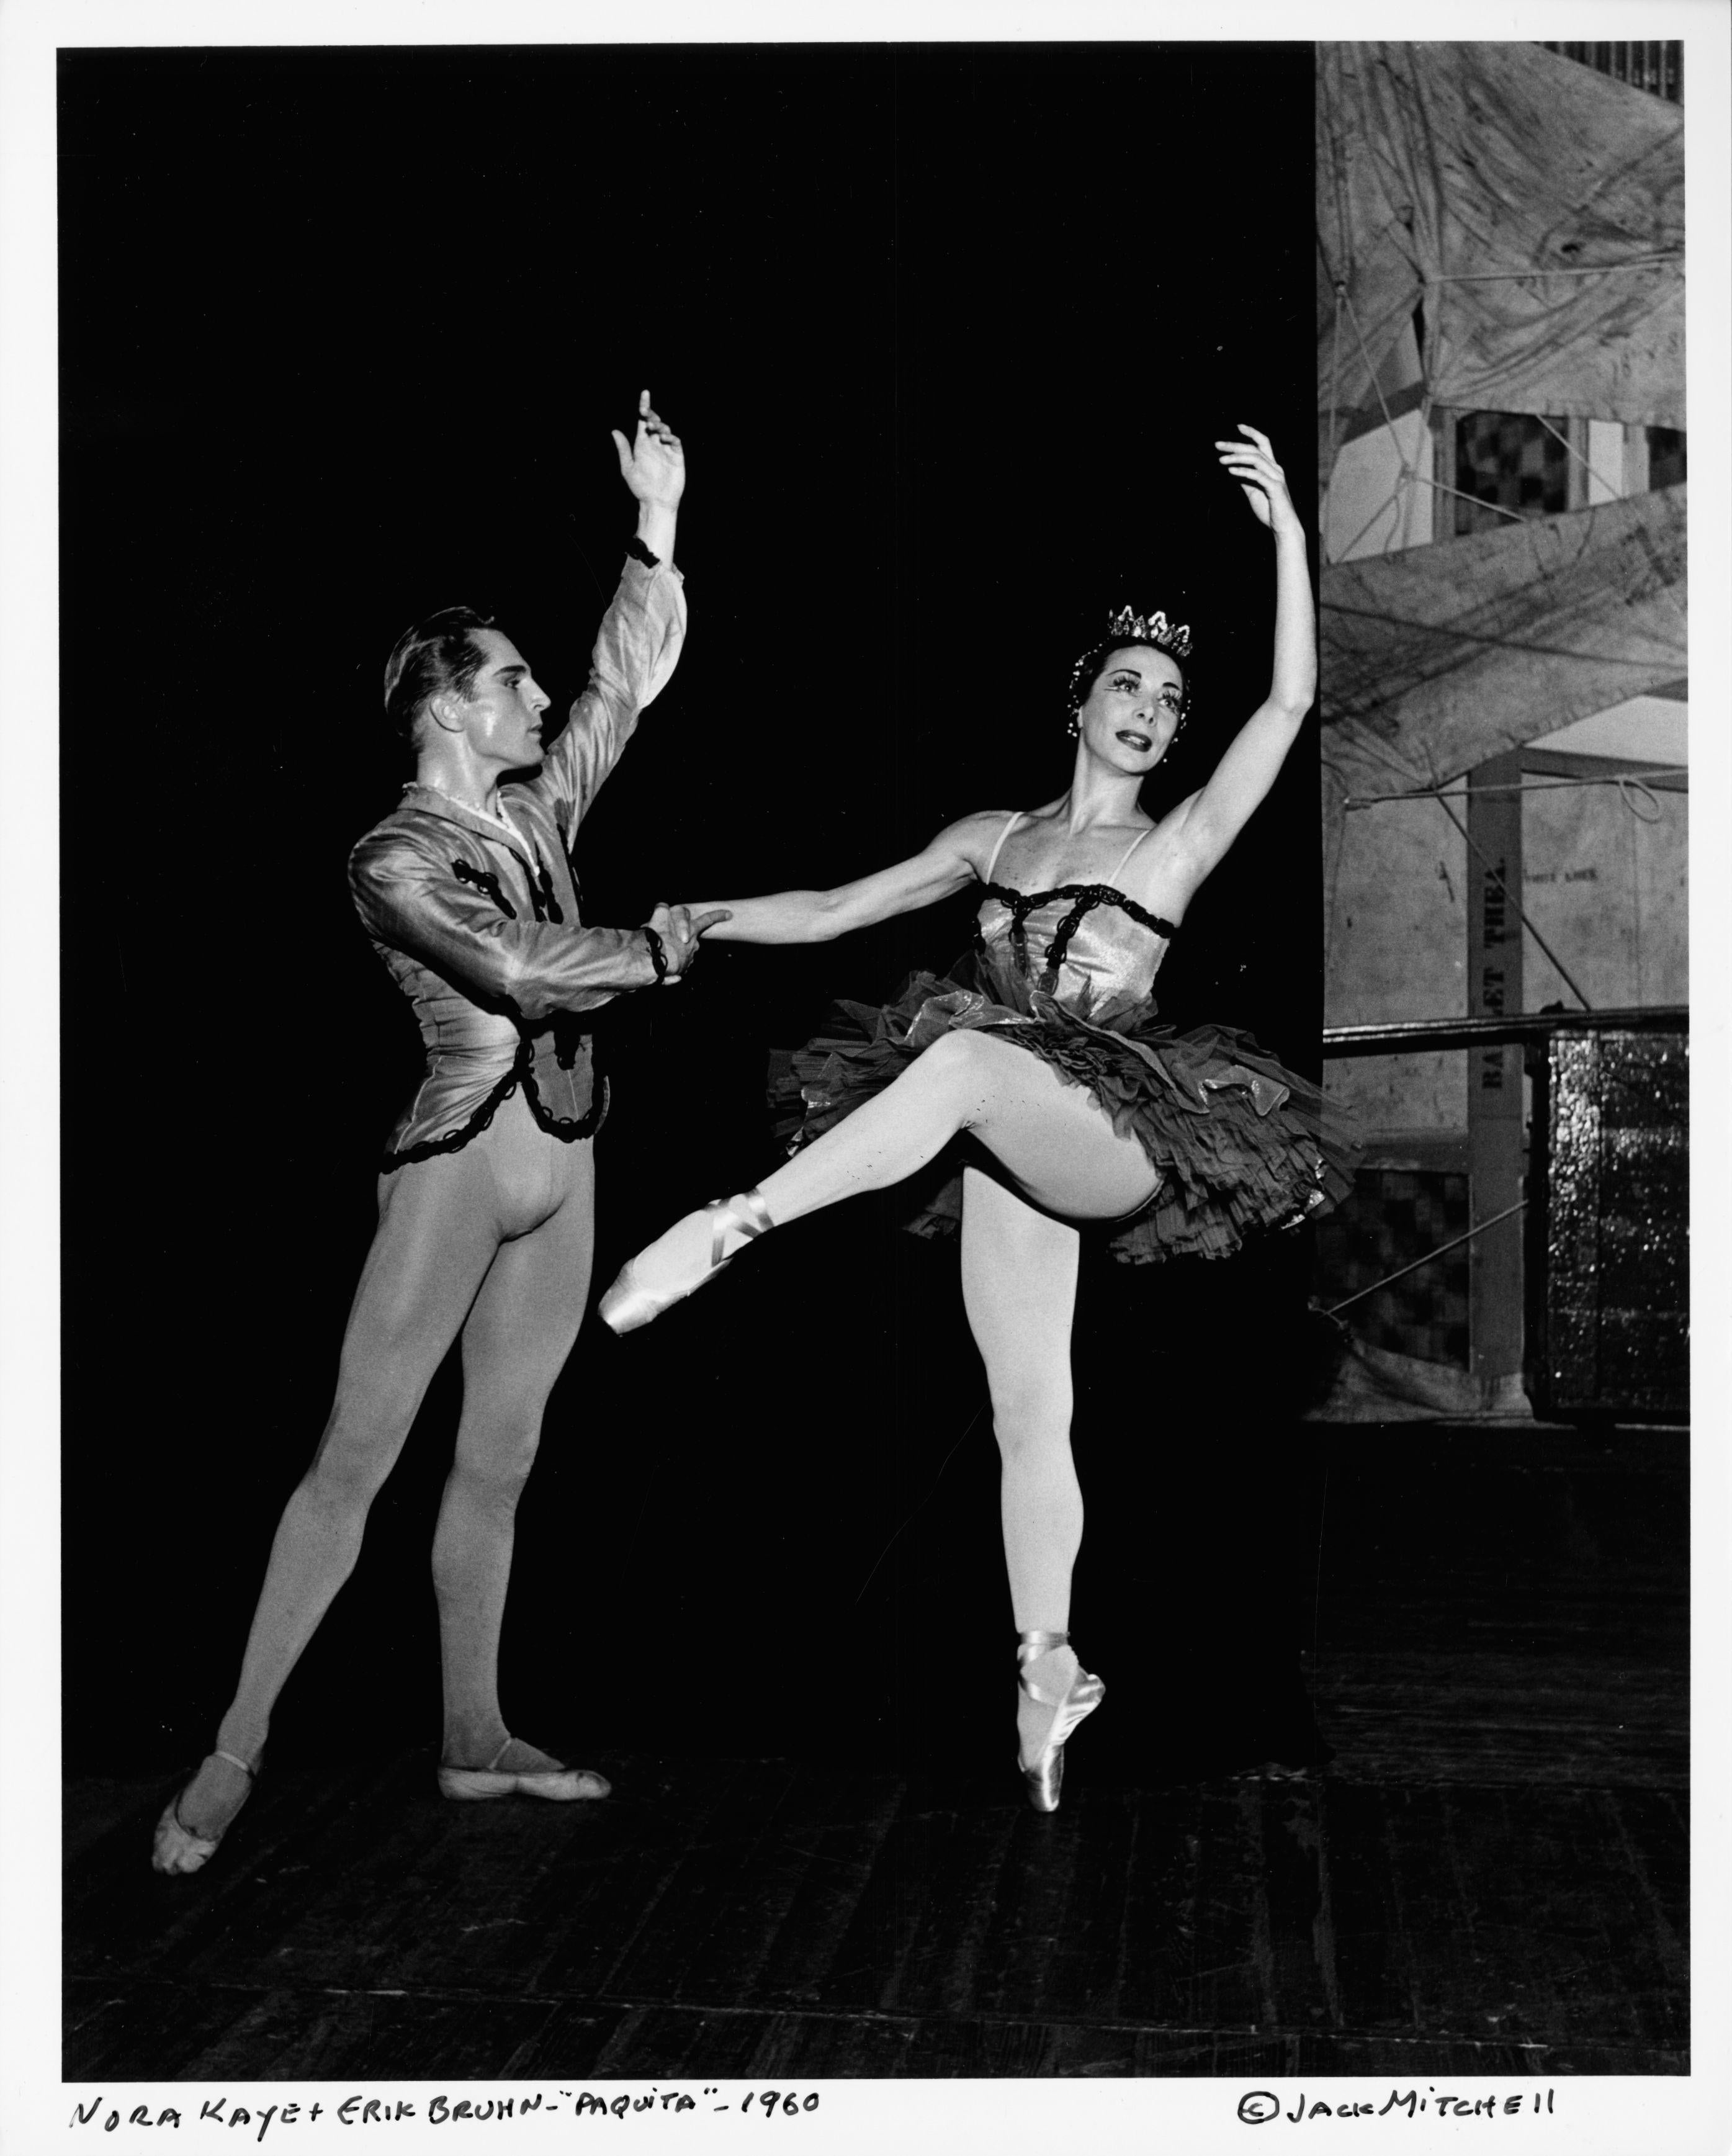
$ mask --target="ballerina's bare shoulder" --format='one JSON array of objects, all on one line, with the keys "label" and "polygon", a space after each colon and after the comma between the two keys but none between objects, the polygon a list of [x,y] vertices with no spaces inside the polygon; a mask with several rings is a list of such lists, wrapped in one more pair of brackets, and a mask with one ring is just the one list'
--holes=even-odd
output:
[{"label": "ballerina's bare shoulder", "polygon": [[992,882],[1026,893],[1104,884],[1116,888],[1150,913],[1178,925],[1201,878],[1186,842],[1186,827],[1194,794],[1156,820],[1139,815],[1135,821],[1104,822],[1073,831],[1067,819],[1067,797],[1022,814],[1006,835],[992,868]]}]

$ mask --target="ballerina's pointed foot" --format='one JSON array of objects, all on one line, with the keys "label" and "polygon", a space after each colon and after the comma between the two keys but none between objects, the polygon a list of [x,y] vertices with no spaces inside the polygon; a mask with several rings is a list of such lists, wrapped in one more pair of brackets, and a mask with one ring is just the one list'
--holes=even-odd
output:
[{"label": "ballerina's pointed foot", "polygon": [[1104,1694],[1103,1681],[1076,1666],[1066,1689],[1056,1692],[1040,1686],[1028,1674],[1031,1666],[1068,1643],[1068,1633],[1034,1630],[1019,1634],[1017,1650],[1019,1687],[1025,1699],[1053,1710],[1051,1720],[1032,1759],[1019,1748],[1018,1763],[1032,1806],[1039,1812],[1052,1813],[1058,1808],[1064,1762],[1063,1746],[1078,1725],[1102,1702]]},{"label": "ballerina's pointed foot", "polygon": [[[215,1852],[256,1779],[256,1768],[233,1753],[219,1749],[208,1755],[192,1780],[172,1799],[156,1825],[151,1858],[153,1870],[165,1874],[187,1875],[201,1870]],[[203,1824],[190,1827],[182,1818],[182,1807],[217,1761],[238,1771],[246,1779],[237,1798],[231,1789],[225,1797],[214,1789],[203,1791],[203,1802],[192,1808]],[[206,1813],[205,1803],[222,1815],[219,1823]]]},{"label": "ballerina's pointed foot", "polygon": [[[508,1738],[486,1768],[473,1768],[441,1763],[438,1772],[438,1786],[442,1795],[456,1800],[483,1800],[520,1794],[559,1803],[606,1798],[612,1791],[607,1779],[591,1770],[567,1767],[512,1738]],[[514,1767],[507,1764],[507,1755],[514,1750],[532,1755],[529,1763]]]},{"label": "ballerina's pointed foot", "polygon": [[[744,1244],[767,1232],[775,1224],[760,1192],[755,1188],[725,1201],[714,1201],[678,1223],[623,1267],[600,1301],[599,1313],[603,1322],[618,1335],[640,1328],[706,1283],[729,1263]],[[733,1250],[727,1247],[730,1237],[736,1239]]]}]

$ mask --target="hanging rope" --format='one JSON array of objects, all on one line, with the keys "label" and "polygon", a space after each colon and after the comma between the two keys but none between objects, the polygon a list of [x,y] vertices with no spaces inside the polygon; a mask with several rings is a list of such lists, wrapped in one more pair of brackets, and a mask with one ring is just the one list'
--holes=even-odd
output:
[{"label": "hanging rope", "polygon": [[[1387,501],[1379,506],[1350,544],[1336,558],[1345,558],[1385,509],[1399,506],[1403,484],[1421,480],[1431,485],[1411,462],[1391,413],[1376,369],[1372,364],[1357,314],[1344,283],[1337,285],[1338,304],[1345,303],[1362,361],[1378,402],[1384,424],[1397,451],[1398,468],[1395,490]],[[1424,409],[1429,410],[1428,392]]]},{"label": "hanging rope", "polygon": [[1342,312],[1346,288],[1345,281],[1337,280],[1335,286],[1335,298],[1330,388],[1330,424],[1329,473],[1332,476],[1336,455],[1340,413],[1340,348]]},{"label": "hanging rope", "polygon": [[1480,496],[1468,494],[1459,488],[1415,470],[1411,475],[1416,482],[1469,503],[1478,508],[1491,511],[1509,521],[1526,522],[1532,521],[1499,503]]},{"label": "hanging rope", "polygon": [[[1397,447],[1397,470],[1391,491],[1376,504],[1352,537],[1344,545],[1332,548],[1329,559],[1336,562],[1354,558],[1360,544],[1380,519],[1392,511],[1396,513],[1396,531],[1400,532],[1404,500],[1409,482],[1421,476],[1409,461],[1380,386],[1373,377],[1373,387],[1377,388],[1383,410],[1384,424]],[[1330,449],[1330,467],[1333,471],[1339,412],[1339,382],[1332,386]],[[1337,375],[1340,317],[1346,295],[1345,284],[1336,283],[1335,341]],[[1431,401],[1427,391],[1419,408],[1422,436],[1428,424]],[[1362,356],[1366,348],[1355,321],[1355,326]]]},{"label": "hanging rope", "polygon": [[1567,453],[1581,465],[1591,480],[1607,487],[1608,495],[1612,498],[1618,498],[1620,490],[1612,486],[1575,444],[1543,415],[1538,413],[1532,415],[1538,418],[1540,425],[1562,445]]},{"label": "hanging rope", "polygon": [[1334,1317],[1346,1308],[1476,1237],[1488,1229],[1510,1218],[1524,1209],[1529,1201],[1524,1199],[1501,1212],[1479,1222],[1468,1230],[1330,1307],[1326,1314]]},{"label": "hanging rope", "polygon": [[1376,395],[1384,421],[1400,448],[1399,436],[1394,434],[1394,422],[1383,392],[1377,369],[1371,362],[1357,315],[1346,287],[1343,284],[1338,289],[1347,311],[1369,381]]},{"label": "hanging rope", "polygon": [[[1608,786],[1618,788],[1627,809],[1646,824],[1656,824],[1663,814],[1663,807],[1647,782],[1685,776],[1688,766],[1670,765],[1627,773],[1530,778],[1517,783],[1492,785],[1473,789],[1478,795],[1523,794],[1541,791]],[[1376,797],[1347,796],[1342,805],[1346,811],[1371,808],[1398,802],[1466,800],[1471,797],[1464,788],[1415,790]],[[1653,813],[1646,813],[1638,804],[1638,797]]]},{"label": "hanging rope", "polygon": [[1499,872],[1473,839],[1447,802],[1440,800],[1438,803],[1519,919],[1586,1011],[1594,1008],[1534,923],[1519,900],[1509,889]]},{"label": "hanging rope", "polygon": [[[1627,810],[1644,824],[1653,825],[1660,822],[1663,812],[1663,806],[1650,788],[1644,784],[1641,778],[1633,775],[1616,777],[1609,782],[1618,787]],[[1637,803],[1638,795],[1647,801],[1653,811],[1652,814],[1644,814]]]},{"label": "hanging rope", "polygon": [[[1400,512],[1402,499],[1405,473],[1398,470],[1393,490],[1377,504],[1350,540],[1333,555],[1332,560],[1341,561],[1355,558],[1355,549],[1380,519],[1393,509],[1396,513],[1396,531],[1400,528]],[[1393,551],[1384,547],[1383,552]]]},{"label": "hanging rope", "polygon": [[[1398,469],[1393,491],[1376,505],[1346,546],[1334,549],[1330,558],[1338,561],[1352,557],[1359,544],[1381,517],[1392,509],[1397,512],[1397,529],[1404,484],[1411,468],[1376,372],[1371,374],[1371,385],[1377,393],[1385,424],[1397,447]],[[1331,387],[1330,462],[1332,475],[1336,455],[1340,412],[1339,359],[1340,328],[1344,305],[1351,311],[1345,280],[1335,280],[1335,305]],[[1369,363],[1365,341],[1355,314],[1354,330],[1362,357]]]},{"label": "hanging rope", "polygon": [[[1394,491],[1376,508],[1346,547],[1335,552],[1335,560],[1348,559],[1378,518],[1391,508],[1399,508],[1403,488],[1421,485],[1514,521],[1530,521],[1519,512],[1420,471],[1408,459],[1370,356],[1350,296],[1344,282],[1336,282],[1336,340],[1338,347],[1340,315],[1344,304],[1386,427],[1397,448],[1398,467]],[[1558,270],[1531,272],[1468,273],[1427,280],[1427,287],[1442,283],[1488,280],[1535,275],[1606,275],[1609,270]],[[1578,449],[1540,414],[1534,415],[1594,477],[1601,477]],[[1332,388],[1331,459],[1334,454],[1338,387]],[[1615,266],[1626,268],[1650,266],[1645,260]],[[1665,255],[1651,258],[1656,263],[1675,258]],[[1427,390],[1425,409],[1429,412],[1430,397]]]},{"label": "hanging rope", "polygon": [[1513,521],[1528,521],[1519,513],[1495,502],[1487,501],[1420,472],[1407,458],[1376,372],[1372,367],[1350,295],[1344,291],[1343,295],[1361,356],[1375,389],[1385,423],[1396,446],[1400,461],[1397,486],[1403,480],[1423,485],[1494,511]]},{"label": "hanging rope", "polygon": [[[1436,771],[1417,767],[1414,761],[1401,757],[1391,746],[1370,735],[1354,742],[1355,756],[1393,774],[1412,788],[1436,784]],[[1330,732],[1325,725],[1323,734],[1323,766],[1334,774],[1345,798],[1348,786],[1339,765],[1330,761],[1327,754]]]}]

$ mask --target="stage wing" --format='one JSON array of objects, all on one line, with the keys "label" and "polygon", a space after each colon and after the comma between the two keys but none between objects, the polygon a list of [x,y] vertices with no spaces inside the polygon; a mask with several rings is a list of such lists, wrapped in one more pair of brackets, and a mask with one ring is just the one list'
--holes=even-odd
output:
[{"label": "stage wing", "polygon": [[1363,798],[1442,784],[1502,752],[1640,694],[1674,691],[1687,675],[1685,575],[1687,487],[1679,486],[1395,553],[1324,566],[1321,580],[1323,759],[1340,792]]},{"label": "stage wing", "polygon": [[1422,300],[1426,390],[1434,405],[1684,427],[1683,121],[1681,109],[1531,44],[1319,44],[1316,102],[1319,443],[1325,481],[1334,447],[1382,419],[1371,376]]}]

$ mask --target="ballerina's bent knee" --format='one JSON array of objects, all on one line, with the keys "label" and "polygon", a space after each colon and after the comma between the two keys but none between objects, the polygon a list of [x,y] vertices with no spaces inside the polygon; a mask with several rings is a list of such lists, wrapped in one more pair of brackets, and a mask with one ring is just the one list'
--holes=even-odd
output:
[{"label": "ballerina's bent knee", "polygon": [[1119,1219],[1145,1202],[1157,1179],[1136,1141],[1120,1136],[1098,1103],[1021,1047],[976,1032],[945,1034],[887,1087],[748,1192],[689,1214],[628,1262],[601,1302],[600,1315],[616,1332],[637,1329],[689,1295],[725,1266],[744,1244],[776,1225],[860,1194],[899,1183],[928,1164],[959,1132],[970,1129],[997,1158],[1036,1204],[1075,1219]]},{"label": "ballerina's bent knee", "polygon": [[715,1201],[684,1217],[627,1264],[602,1300],[599,1315],[617,1333],[637,1329],[692,1293],[725,1266],[743,1245],[775,1225],[863,1191],[899,1182],[931,1158],[971,1120],[978,1088],[966,1075],[972,1057],[946,1042],[938,1043],[885,1091],[754,1188],[726,1201]]}]

